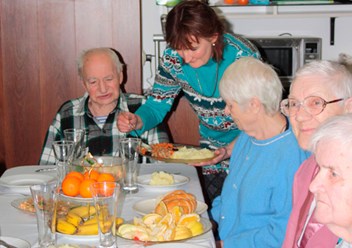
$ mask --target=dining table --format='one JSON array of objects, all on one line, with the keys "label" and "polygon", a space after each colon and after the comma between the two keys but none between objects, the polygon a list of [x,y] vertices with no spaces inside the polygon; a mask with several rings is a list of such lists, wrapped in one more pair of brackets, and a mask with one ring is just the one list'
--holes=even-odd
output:
[{"label": "dining table", "polygon": [[[121,207],[120,214],[124,220],[133,220],[134,217],[142,217],[136,206],[139,202],[157,198],[167,193],[176,189],[181,189],[194,195],[198,201],[205,205],[201,186],[196,168],[187,164],[175,163],[153,162],[155,163],[145,163],[139,164],[138,176],[149,175],[156,171],[162,171],[176,175],[181,175],[187,178],[187,183],[181,184],[174,187],[150,187],[146,185],[140,184],[137,193],[130,193],[122,192],[123,196],[119,206]],[[31,247],[38,247],[38,234],[35,214],[22,211],[13,206],[13,202],[21,198],[30,197],[29,191],[25,192],[21,192],[5,184],[0,184],[0,237],[11,237],[23,239],[29,243]],[[198,236],[179,241],[152,243],[147,244],[140,242],[117,237],[116,241],[117,247],[123,248],[127,247],[136,248],[148,246],[149,247],[162,248],[203,247],[216,248],[215,241],[212,230],[208,228],[206,232]],[[25,178],[26,176],[37,174],[56,177],[56,170],[49,170],[56,167],[48,165],[24,165],[10,168],[5,171],[0,179],[6,182],[4,179],[16,176]],[[99,239],[98,235],[94,235],[87,237],[75,235],[61,235],[57,233],[57,244],[73,244],[92,247],[98,247],[99,243]],[[202,212],[201,217],[205,219],[210,219],[205,207]],[[50,169],[48,170],[42,170],[37,173],[38,169]]]}]

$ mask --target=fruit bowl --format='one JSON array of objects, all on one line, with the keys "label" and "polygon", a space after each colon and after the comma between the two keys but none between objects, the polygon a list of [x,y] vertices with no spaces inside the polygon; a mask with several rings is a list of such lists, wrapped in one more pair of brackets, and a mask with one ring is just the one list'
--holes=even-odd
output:
[{"label": "fruit bowl", "polygon": [[66,166],[65,171],[65,175],[61,185],[62,195],[67,198],[81,202],[92,202],[92,197],[90,187],[94,182],[103,182],[107,181],[114,182],[119,182],[122,178],[122,159],[119,157],[106,156],[98,157],[94,157],[88,154],[85,158],[75,161],[71,164]]}]

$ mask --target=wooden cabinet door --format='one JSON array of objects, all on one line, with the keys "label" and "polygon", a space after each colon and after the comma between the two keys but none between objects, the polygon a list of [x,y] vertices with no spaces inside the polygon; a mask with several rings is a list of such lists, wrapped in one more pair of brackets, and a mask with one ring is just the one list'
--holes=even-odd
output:
[{"label": "wooden cabinet door", "polygon": [[41,150],[46,131],[60,105],[65,101],[82,95],[84,90],[78,79],[77,72],[76,59],[82,50],[94,47],[112,47],[120,52],[127,66],[127,78],[125,88],[128,92],[142,93],[141,66],[141,45],[140,0],[24,0],[0,0],[0,127],[0,168],[29,164],[37,164]]}]

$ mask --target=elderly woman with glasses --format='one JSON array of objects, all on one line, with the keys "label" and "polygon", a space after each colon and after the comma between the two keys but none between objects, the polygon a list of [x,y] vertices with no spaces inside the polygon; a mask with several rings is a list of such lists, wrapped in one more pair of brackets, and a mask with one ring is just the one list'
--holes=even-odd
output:
[{"label": "elderly woman with glasses", "polygon": [[[331,117],[345,113],[352,112],[352,76],[345,66],[333,61],[313,61],[298,70],[291,85],[288,99],[283,100],[281,104],[282,112],[289,117],[294,132],[299,144],[303,149],[308,150],[310,141],[314,132],[323,122]],[[283,248],[304,247],[317,247],[322,248],[335,247],[338,238],[327,229],[324,225],[317,223],[312,214],[314,210],[313,196],[309,191],[309,185],[318,171],[318,167],[313,155],[300,166],[295,175],[293,187],[293,206],[287,228]]]},{"label": "elderly woman with glasses", "polygon": [[324,224],[336,235],[341,238],[338,243],[337,247],[342,248],[352,247],[352,179],[352,155],[351,151],[352,143],[352,115],[348,114],[331,118],[318,129],[314,134],[311,141],[311,149],[314,155],[318,165],[319,171],[310,185],[309,189],[314,195],[316,206],[314,214],[314,218],[319,222]]},{"label": "elderly woman with glasses", "polygon": [[292,204],[292,186],[294,174],[300,165],[309,155],[299,147],[288,120],[280,111],[280,103],[282,96],[282,85],[273,68],[255,58],[248,57],[239,59],[228,67],[220,83],[220,93],[226,103],[225,113],[231,116],[239,128],[243,131],[239,136],[231,155],[229,173],[225,180],[221,195],[213,200],[211,212],[212,216],[219,226],[220,244],[226,247],[281,247]]}]

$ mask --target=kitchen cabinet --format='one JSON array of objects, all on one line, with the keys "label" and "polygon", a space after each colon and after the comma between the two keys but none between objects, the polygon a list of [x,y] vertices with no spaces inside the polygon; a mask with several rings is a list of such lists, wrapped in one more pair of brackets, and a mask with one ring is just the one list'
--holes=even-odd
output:
[{"label": "kitchen cabinet", "polygon": [[120,52],[127,66],[127,80],[124,86],[127,91],[141,94],[142,90],[141,67],[141,47],[140,0],[6,0],[0,0],[0,129],[0,170],[18,165],[31,164],[37,164],[41,151],[42,144],[47,129],[60,105],[66,100],[81,96],[84,90],[79,81],[77,74],[76,59],[82,50],[94,47],[112,47]]}]

